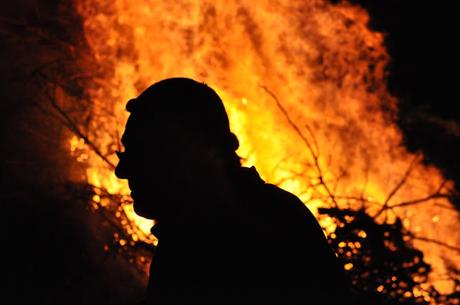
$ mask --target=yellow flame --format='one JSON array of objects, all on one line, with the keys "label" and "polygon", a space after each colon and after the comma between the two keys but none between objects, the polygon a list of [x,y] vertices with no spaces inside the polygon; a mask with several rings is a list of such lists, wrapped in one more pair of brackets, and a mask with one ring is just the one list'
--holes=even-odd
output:
[{"label": "yellow flame", "polygon": [[[174,76],[184,76],[208,83],[222,97],[229,115],[232,129],[238,136],[241,146],[238,152],[245,160],[245,165],[255,165],[263,178],[298,195],[315,214],[318,207],[332,206],[331,191],[339,205],[358,207],[364,204],[375,213],[385,203],[391,206],[426,197],[435,192],[444,179],[438,169],[422,164],[421,158],[410,153],[403,147],[401,132],[392,120],[396,102],[386,89],[385,72],[388,56],[383,44],[383,35],[368,28],[369,17],[363,9],[344,2],[334,5],[322,0],[299,1],[285,0],[276,1],[262,0],[247,2],[226,0],[206,1],[164,1],[152,3],[146,0],[80,0],[77,5],[84,22],[85,37],[98,66],[94,85],[87,89],[94,102],[94,118],[104,118],[93,123],[98,146],[106,153],[112,152],[110,148],[122,132],[127,116],[124,110],[125,103],[155,81]],[[419,228],[419,235],[454,245],[460,242],[458,214],[441,206],[451,206],[447,199],[435,198],[421,204],[402,206],[395,209],[409,228]],[[87,176],[90,183],[111,193],[128,195],[128,188],[125,182],[116,179],[111,170],[96,156],[84,150],[79,160],[87,163]],[[445,272],[444,249],[417,241],[429,262],[435,265],[439,274]],[[145,233],[151,224],[135,216],[131,210],[125,210]],[[74,153],[81,145],[81,139],[71,138],[70,149]],[[336,228],[333,220],[320,219],[330,233]],[[459,253],[449,253],[453,261],[460,262]],[[301,138],[293,128],[294,123],[306,139]],[[453,187],[449,181],[443,189]],[[113,154],[109,160],[117,162]],[[362,232],[360,237],[365,238],[367,233]],[[289,114],[287,118],[280,106]]]}]

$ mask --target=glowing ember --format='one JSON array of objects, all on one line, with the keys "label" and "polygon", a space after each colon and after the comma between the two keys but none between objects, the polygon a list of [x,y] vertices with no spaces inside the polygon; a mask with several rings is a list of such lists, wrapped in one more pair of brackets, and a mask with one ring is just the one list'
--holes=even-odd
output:
[{"label": "glowing ember", "polygon": [[[396,100],[387,92],[384,69],[388,59],[381,33],[368,30],[368,14],[361,8],[345,3],[333,5],[321,0],[299,1],[252,1],[250,6],[237,1],[163,1],[159,2],[116,0],[82,0],[76,5],[84,20],[85,35],[99,68],[94,84],[88,91],[94,102],[93,138],[100,149],[114,164],[117,160],[113,153],[127,117],[124,107],[127,100],[136,96],[150,84],[167,77],[184,76],[208,83],[223,99],[229,114],[233,131],[239,136],[241,147],[238,152],[245,160],[245,165],[255,165],[264,179],[297,194],[314,213],[318,207],[339,205],[356,207],[365,206],[383,220],[391,221],[396,212],[417,235],[455,245],[460,242],[458,215],[453,209],[445,209],[451,204],[441,195],[451,187],[436,168],[421,164],[421,157],[409,153],[402,145],[402,135],[393,120],[396,110]],[[123,194],[124,202],[129,203],[127,184],[115,178],[113,170],[89,149],[85,149],[80,138],[70,140],[71,151],[87,166],[87,179],[94,186],[111,194]],[[444,255],[449,256],[451,261],[460,262],[459,254],[421,241],[415,245],[423,250],[428,261],[435,266],[434,276],[444,273]],[[152,223],[135,216],[127,203],[124,211],[141,230],[131,232],[134,240],[145,237]],[[331,218],[320,219],[330,234],[336,226]],[[387,213],[378,213],[384,205],[397,207]],[[361,231],[359,236],[366,239],[366,232]],[[379,286],[377,290],[381,293],[385,287]],[[347,271],[354,265],[345,265]]]}]

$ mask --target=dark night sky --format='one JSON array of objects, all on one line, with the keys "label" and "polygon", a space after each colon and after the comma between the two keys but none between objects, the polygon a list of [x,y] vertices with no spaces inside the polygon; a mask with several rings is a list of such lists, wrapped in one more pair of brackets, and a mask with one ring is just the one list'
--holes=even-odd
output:
[{"label": "dark night sky", "polygon": [[[11,216],[3,224],[6,228],[4,236],[21,236],[21,238],[9,239],[3,244],[11,246],[6,251],[14,255],[9,266],[15,266],[10,277],[10,290],[24,298],[16,304],[57,304],[60,298],[72,295],[93,296],[94,304],[110,299],[113,304],[122,304],[139,296],[139,286],[133,276],[116,258],[100,257],[94,249],[103,245],[103,236],[97,236],[89,229],[82,229],[82,224],[98,222],[89,213],[77,214],[78,207],[61,195],[67,190],[53,190],[48,186],[60,181],[67,169],[68,160],[62,156],[65,152],[60,143],[61,129],[55,127],[49,122],[37,120],[31,102],[34,92],[27,92],[23,77],[30,72],[21,67],[32,66],[34,62],[43,60],[41,51],[47,48],[46,41],[37,48],[17,45],[23,38],[10,39],[4,34],[13,29],[22,35],[21,27],[5,26],[4,19],[15,20],[19,23],[30,22],[49,30],[56,25],[45,17],[55,13],[59,3],[69,3],[62,0],[24,0],[20,1],[3,1],[0,5],[0,77],[1,149],[0,200]],[[460,103],[458,91],[460,84],[459,45],[460,19],[455,8],[455,1],[441,0],[436,1],[404,0],[351,0],[366,8],[371,16],[371,26],[375,29],[386,33],[386,43],[392,60],[388,68],[390,90],[398,97],[400,109],[399,124],[404,133],[407,146],[412,150],[422,150],[426,157],[426,161],[442,168],[447,177],[454,179],[460,189]],[[112,268],[122,269],[112,284],[104,275]],[[25,297],[31,288],[26,286],[32,281],[37,283],[32,292],[42,294],[42,299]],[[63,212],[57,212],[63,204],[71,205]],[[120,295],[124,288],[130,289],[129,295]],[[80,300],[74,299],[66,304],[79,304]],[[56,31],[56,35],[67,35],[64,30]],[[57,148],[53,153],[49,151],[49,146]],[[130,282],[127,288],[119,284]],[[56,290],[60,293],[50,297]],[[46,283],[41,282],[47,275]],[[60,52],[53,47],[53,52]],[[49,280],[50,273],[54,278]]]}]

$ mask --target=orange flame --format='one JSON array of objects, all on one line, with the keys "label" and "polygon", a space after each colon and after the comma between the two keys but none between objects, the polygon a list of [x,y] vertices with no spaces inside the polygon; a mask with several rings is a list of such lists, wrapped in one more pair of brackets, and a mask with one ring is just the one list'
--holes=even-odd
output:
[{"label": "orange flame", "polygon": [[[299,1],[285,0],[276,1],[258,0],[245,5],[240,1],[174,1],[80,0],[77,7],[83,17],[86,39],[100,68],[94,86],[87,89],[94,102],[94,115],[101,119],[93,123],[98,145],[107,153],[113,152],[113,143],[122,133],[127,116],[124,107],[126,102],[154,82],[168,77],[183,76],[205,82],[217,91],[224,101],[231,121],[232,130],[237,134],[241,144],[238,154],[245,158],[245,165],[255,165],[263,178],[298,195],[314,213],[318,207],[349,204],[356,208],[364,203],[374,213],[384,205],[395,206],[394,210],[417,235],[455,245],[460,241],[458,215],[453,209],[442,208],[451,205],[443,196],[431,196],[452,188],[436,168],[422,164],[421,157],[408,152],[402,144],[402,135],[393,120],[396,112],[396,99],[387,92],[384,68],[388,61],[388,55],[383,45],[383,35],[368,28],[369,17],[362,8],[345,3],[334,5],[322,0]],[[87,178],[90,183],[111,193],[128,194],[127,184],[115,178],[112,170],[87,150],[81,161],[87,163]],[[434,265],[437,275],[445,272],[444,249],[421,242],[415,245],[423,250],[428,261]],[[152,222],[143,220],[127,209],[128,216],[147,234]],[[329,217],[321,220],[331,233],[335,225]],[[83,145],[78,138],[72,138],[71,149]],[[453,261],[460,262],[458,253],[448,253]]]}]

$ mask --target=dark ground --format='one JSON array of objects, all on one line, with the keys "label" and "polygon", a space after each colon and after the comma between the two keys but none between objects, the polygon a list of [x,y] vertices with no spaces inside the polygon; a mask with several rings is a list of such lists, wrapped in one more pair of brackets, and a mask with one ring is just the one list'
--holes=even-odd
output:
[{"label": "dark ground", "polygon": [[[59,56],[63,50],[44,40],[36,40],[31,44],[21,35],[29,35],[17,27],[17,36],[13,39],[7,35],[11,28],[5,26],[4,19],[33,23],[47,30],[56,25],[45,17],[56,12],[58,0],[50,1],[31,0],[0,3],[0,91],[1,137],[0,156],[1,160],[0,201],[4,212],[2,248],[7,255],[3,261],[7,268],[6,287],[11,296],[10,304],[124,304],[136,299],[143,293],[139,279],[119,257],[105,255],[101,250],[107,237],[99,218],[81,207],[81,203],[70,199],[66,183],[71,162],[61,140],[66,131],[38,113],[32,102],[37,91],[26,82],[35,67],[53,56]],[[367,8],[372,16],[372,27],[387,33],[387,44],[392,60],[389,70],[389,85],[393,93],[398,96],[400,105],[399,123],[404,133],[407,146],[412,150],[422,150],[426,157],[426,162],[434,164],[442,169],[446,176],[455,180],[458,189],[460,185],[460,119],[458,90],[459,72],[459,19],[452,1],[425,2],[412,0],[354,0]],[[61,30],[55,30],[55,35],[69,40],[76,39]]]}]

